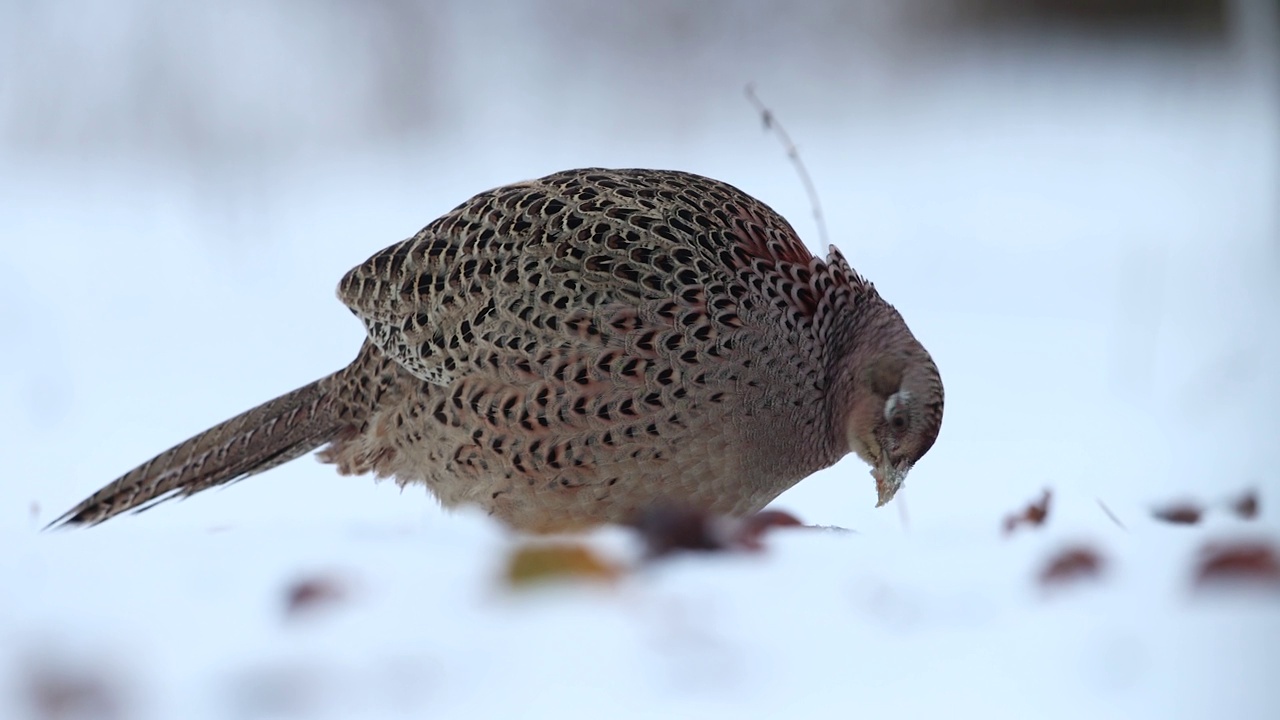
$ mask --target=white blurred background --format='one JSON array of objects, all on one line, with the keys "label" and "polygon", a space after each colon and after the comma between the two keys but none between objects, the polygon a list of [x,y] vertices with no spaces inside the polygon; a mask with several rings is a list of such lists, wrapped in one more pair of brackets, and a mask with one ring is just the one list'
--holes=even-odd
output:
[{"label": "white blurred background", "polygon": [[[813,250],[823,252],[802,184],[742,92],[751,82],[796,140],[821,195],[832,240],[899,308],[938,361],[948,390],[945,429],[901,496],[913,527],[990,527],[1011,506],[1051,486],[1068,515],[1103,523],[1095,498],[1128,516],[1174,495],[1212,500],[1251,485],[1277,498],[1280,418],[1280,19],[1271,0],[785,2],[411,2],[407,0],[0,2],[0,278],[0,529],[28,533],[131,466],[214,423],[338,368],[355,356],[362,328],[332,296],[339,276],[380,248],[405,237],[477,191],[569,167],[594,165],[680,168],[728,180],[788,216]],[[374,521],[450,522],[422,492],[344,478],[306,458],[246,483],[121,521],[134,527]],[[778,502],[811,522],[901,533],[899,512],[877,511],[867,470],[852,458],[804,482]]]}]

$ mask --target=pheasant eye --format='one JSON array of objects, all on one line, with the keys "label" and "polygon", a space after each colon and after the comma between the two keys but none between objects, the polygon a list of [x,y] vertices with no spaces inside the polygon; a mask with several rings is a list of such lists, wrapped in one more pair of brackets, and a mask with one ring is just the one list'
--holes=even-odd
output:
[{"label": "pheasant eye", "polygon": [[899,414],[892,417],[890,421],[891,427],[896,431],[900,431],[905,429],[907,425],[907,418],[903,415]]}]

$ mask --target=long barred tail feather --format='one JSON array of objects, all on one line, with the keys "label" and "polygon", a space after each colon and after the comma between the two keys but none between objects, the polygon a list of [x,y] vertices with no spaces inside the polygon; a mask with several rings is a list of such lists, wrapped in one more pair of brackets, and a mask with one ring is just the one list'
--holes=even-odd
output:
[{"label": "long barred tail feather", "polygon": [[328,389],[334,376],[328,376],[269,401],[215,426],[167,450],[108,484],[47,526],[94,525],[128,511],[140,512],[160,502],[177,497],[184,497],[256,474],[304,455],[338,435],[341,425],[333,409]]}]

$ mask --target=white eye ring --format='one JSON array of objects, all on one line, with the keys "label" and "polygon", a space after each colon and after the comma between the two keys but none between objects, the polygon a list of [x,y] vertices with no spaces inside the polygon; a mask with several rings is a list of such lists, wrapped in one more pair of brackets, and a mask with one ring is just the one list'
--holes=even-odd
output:
[{"label": "white eye ring", "polygon": [[909,391],[905,390],[900,390],[892,395],[886,402],[884,410],[884,416],[885,420],[890,420],[894,413],[899,402],[905,404],[909,402],[911,398]]}]

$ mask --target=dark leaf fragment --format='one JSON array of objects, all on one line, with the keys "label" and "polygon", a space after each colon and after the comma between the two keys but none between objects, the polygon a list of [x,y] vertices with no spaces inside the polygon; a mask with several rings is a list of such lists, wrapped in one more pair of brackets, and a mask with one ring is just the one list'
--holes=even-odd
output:
[{"label": "dark leaf fragment", "polygon": [[313,576],[295,581],[287,587],[285,597],[285,612],[287,616],[294,616],[324,606],[338,604],[347,597],[347,589],[345,583],[335,576]]},{"label": "dark leaf fragment", "polygon": [[1205,513],[1201,507],[1189,501],[1173,503],[1154,509],[1153,516],[1157,519],[1173,524],[1191,525],[1199,523]]},{"label": "dark leaf fragment", "polygon": [[663,556],[678,551],[694,551],[711,552],[731,550],[759,550],[763,548],[761,537],[774,527],[801,527],[802,523],[794,516],[784,511],[767,510],[742,519],[719,516],[705,511],[672,504],[656,504],[635,516],[629,524],[639,532],[646,545],[646,555],[651,558]]},{"label": "dark leaf fragment", "polygon": [[1196,572],[1195,583],[1198,587],[1204,587],[1238,583],[1259,584],[1280,589],[1280,556],[1274,546],[1262,541],[1235,541],[1228,543],[1210,543],[1203,548]]},{"label": "dark leaf fragment", "polygon": [[1058,586],[1096,578],[1102,574],[1105,563],[1102,557],[1095,549],[1085,546],[1071,546],[1053,555],[1040,572],[1039,581],[1043,587]]},{"label": "dark leaf fragment", "polygon": [[1231,503],[1231,511],[1241,519],[1250,520],[1256,519],[1260,510],[1259,498],[1256,490],[1251,489],[1247,491]]},{"label": "dark leaf fragment", "polygon": [[1006,536],[1011,534],[1019,527],[1024,525],[1034,527],[1043,525],[1048,515],[1052,494],[1049,489],[1045,489],[1039,501],[1030,504],[1021,512],[1008,515],[1004,520],[1003,529]]}]

